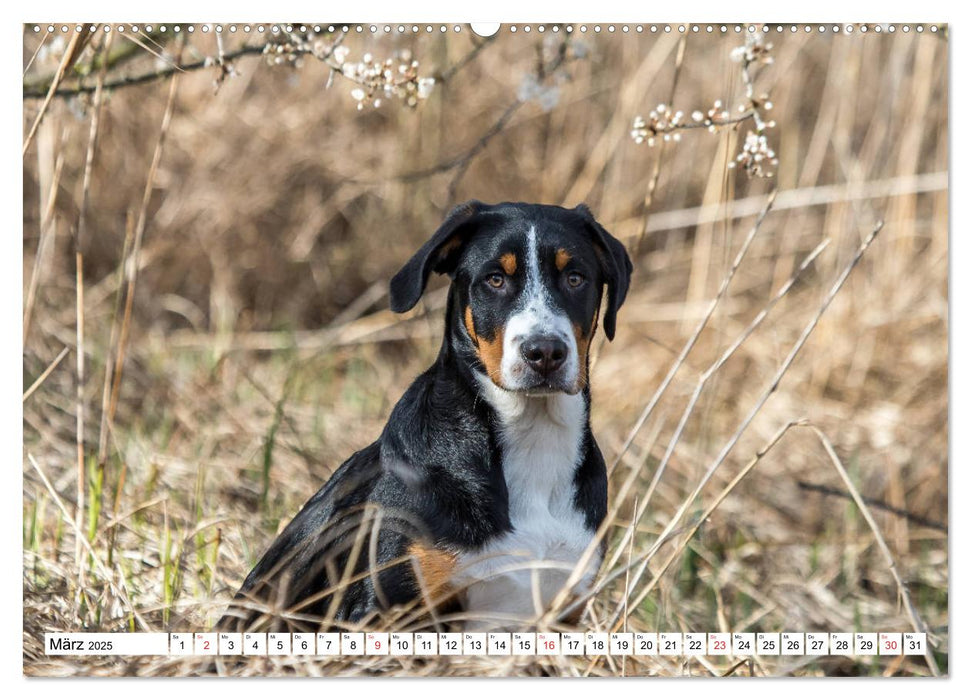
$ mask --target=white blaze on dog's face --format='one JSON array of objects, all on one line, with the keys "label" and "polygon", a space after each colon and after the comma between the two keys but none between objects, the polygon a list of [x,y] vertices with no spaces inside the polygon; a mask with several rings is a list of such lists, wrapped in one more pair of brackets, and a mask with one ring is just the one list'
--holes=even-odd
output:
[{"label": "white blaze on dog's face", "polygon": [[532,392],[561,391],[574,394],[582,388],[580,381],[580,343],[586,349],[587,340],[579,338],[566,310],[557,307],[550,289],[552,280],[545,279],[541,271],[536,227],[531,225],[526,236],[523,288],[514,311],[508,317],[503,338],[503,350],[498,384],[507,390]]}]

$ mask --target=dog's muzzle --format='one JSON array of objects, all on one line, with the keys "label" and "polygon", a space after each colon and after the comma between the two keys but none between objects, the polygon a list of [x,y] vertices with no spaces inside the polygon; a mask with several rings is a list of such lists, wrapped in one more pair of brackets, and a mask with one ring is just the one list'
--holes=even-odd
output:
[{"label": "dog's muzzle", "polygon": [[548,379],[558,370],[562,367],[567,357],[568,349],[566,343],[557,338],[547,336],[532,338],[523,342],[520,348],[521,355],[529,368],[544,379]]},{"label": "dog's muzzle", "polygon": [[529,392],[562,392],[573,393],[575,380],[569,366],[570,348],[564,340],[552,335],[541,335],[526,338],[519,344],[519,353],[523,370],[521,388]]}]

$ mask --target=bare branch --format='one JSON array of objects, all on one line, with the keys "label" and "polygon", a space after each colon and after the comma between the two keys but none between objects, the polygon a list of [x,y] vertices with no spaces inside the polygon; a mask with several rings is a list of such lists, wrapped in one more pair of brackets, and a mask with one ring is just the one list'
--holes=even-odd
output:
[{"label": "bare branch", "polygon": [[[894,506],[880,499],[869,497],[862,497],[864,502],[871,507],[903,518],[918,525],[942,532],[947,533],[949,528],[944,523],[924,517],[905,509]],[[804,490],[819,493],[825,495],[839,497],[844,499],[853,500],[853,494],[821,484],[816,484],[800,480],[796,482],[798,487]]]},{"label": "bare branch", "polygon": [[[165,78],[177,72],[186,73],[213,66],[210,58],[205,58],[198,61],[178,66],[174,64],[133,76],[127,76],[104,82],[104,89],[111,90],[149,83]],[[262,55],[269,44],[247,45],[223,55],[223,61],[231,61],[237,58],[250,55]],[[54,89],[53,97],[65,98],[92,93],[96,90],[96,85],[82,85],[72,88],[64,88]],[[23,99],[37,99],[45,96],[46,91],[38,88],[24,88]]]}]

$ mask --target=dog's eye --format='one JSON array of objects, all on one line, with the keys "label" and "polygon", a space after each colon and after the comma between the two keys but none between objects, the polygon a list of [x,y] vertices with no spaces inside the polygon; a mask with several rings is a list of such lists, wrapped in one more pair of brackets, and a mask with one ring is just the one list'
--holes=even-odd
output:
[{"label": "dog's eye", "polygon": [[485,278],[488,285],[496,289],[501,289],[504,287],[506,280],[505,275],[498,273],[494,273]]},{"label": "dog's eye", "polygon": [[578,272],[573,271],[568,274],[567,278],[567,284],[572,288],[578,288],[584,283],[585,279],[583,275]]}]

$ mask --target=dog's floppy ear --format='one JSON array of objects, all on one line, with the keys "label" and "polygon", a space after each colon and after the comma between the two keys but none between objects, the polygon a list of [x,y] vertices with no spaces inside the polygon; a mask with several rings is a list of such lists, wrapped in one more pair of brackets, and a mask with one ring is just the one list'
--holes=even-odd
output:
[{"label": "dog's floppy ear", "polygon": [[604,276],[607,286],[607,308],[602,322],[607,339],[612,340],[615,332],[617,311],[623,303],[628,291],[633,265],[623,244],[600,225],[586,205],[580,204],[574,210],[583,218],[594,240],[602,252],[601,262]]},{"label": "dog's floppy ear", "polygon": [[455,208],[429,240],[425,243],[390,281],[390,307],[394,312],[401,313],[409,310],[415,306],[423,293],[431,272],[450,273],[454,272],[462,244],[469,234],[474,231],[473,222],[485,205],[480,202],[472,200]]}]

